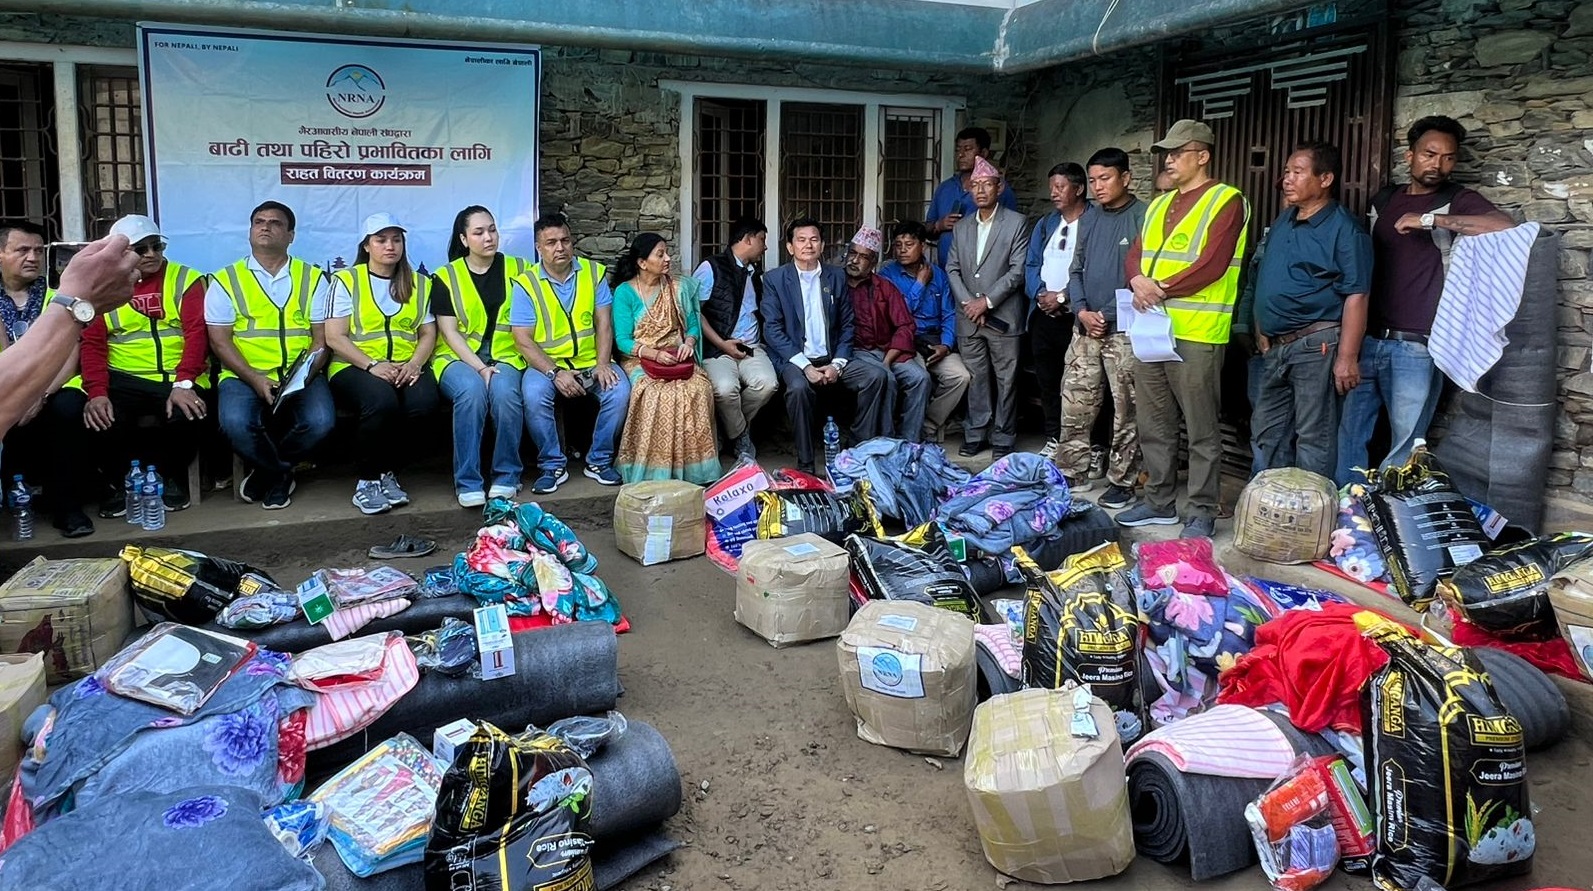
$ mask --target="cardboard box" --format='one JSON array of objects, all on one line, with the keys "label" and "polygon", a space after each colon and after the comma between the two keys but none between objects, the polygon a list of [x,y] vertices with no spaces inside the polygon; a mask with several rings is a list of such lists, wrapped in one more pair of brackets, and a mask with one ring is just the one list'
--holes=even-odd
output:
[{"label": "cardboard box", "polygon": [[848,593],[849,561],[845,549],[816,535],[806,534],[791,537],[747,542],[737,572],[735,619],[777,647],[837,636],[847,627],[850,609]]},{"label": "cardboard box", "polygon": [[1050,884],[1091,880],[1116,875],[1127,868],[1135,855],[1122,749],[1112,710],[1099,697],[1089,697],[1089,713],[1099,734],[1094,739],[1075,737],[1070,733],[1076,690],[1031,689],[987,699],[975,712],[964,770],[964,783],[985,857],[998,871],[1026,882]]},{"label": "cardboard box", "polygon": [[699,555],[705,552],[706,536],[703,487],[675,480],[653,480],[624,485],[619,491],[614,504],[613,523],[617,548],[646,566]]},{"label": "cardboard box", "polygon": [[0,653],[45,653],[46,682],[53,686],[89,675],[118,652],[133,626],[133,607],[126,564],[118,558],[47,561],[40,556],[0,586]]},{"label": "cardboard box", "polygon": [[47,700],[43,654],[23,654],[18,655],[0,655],[0,782],[9,787],[11,777],[22,756],[24,746],[21,741],[22,725],[31,712]]},{"label": "cardboard box", "polygon": [[458,748],[466,743],[477,729],[477,724],[467,719],[459,719],[448,724],[438,728],[434,732],[433,756],[446,769],[452,765]]},{"label": "cardboard box", "polygon": [[1581,561],[1551,577],[1548,588],[1549,596],[1561,635],[1566,639],[1574,658],[1586,679],[1593,680],[1593,561]]},{"label": "cardboard box", "polygon": [[962,615],[923,604],[899,601],[874,601],[862,606],[841,635],[837,650],[843,690],[848,705],[856,718],[859,737],[865,741],[931,755],[957,756],[967,740],[976,701],[976,677],[974,623]]}]

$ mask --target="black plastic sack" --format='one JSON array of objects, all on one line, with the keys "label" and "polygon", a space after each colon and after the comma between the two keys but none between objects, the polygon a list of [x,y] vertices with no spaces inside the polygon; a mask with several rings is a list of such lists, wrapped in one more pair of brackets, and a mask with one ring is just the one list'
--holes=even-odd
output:
[{"label": "black plastic sack", "polygon": [[1490,543],[1468,502],[1455,490],[1444,471],[1426,449],[1418,449],[1404,466],[1385,468],[1363,501],[1375,537],[1383,554],[1395,589],[1405,604],[1424,611],[1434,598],[1438,581],[1480,556]]},{"label": "black plastic sack", "polygon": [[1475,626],[1501,636],[1518,639],[1546,640],[1558,636],[1558,628],[1548,594],[1549,579],[1559,571],[1593,554],[1593,534],[1567,532],[1493,550],[1456,571],[1451,577],[1439,583],[1438,591],[1444,602]]},{"label": "black plastic sack", "polygon": [[1027,583],[1021,677],[1024,687],[1058,689],[1070,680],[1087,686],[1116,712],[1142,716],[1138,674],[1138,617],[1114,601],[1113,587],[1124,584],[1120,568],[1094,561],[1075,561],[1054,575],[1046,574],[1022,548],[1014,548],[1016,562]]},{"label": "black plastic sack", "polygon": [[949,610],[979,621],[980,603],[972,586],[954,558],[938,525],[927,524],[922,544],[916,547],[902,542],[851,535],[845,541],[852,574],[868,599],[911,601]]},{"label": "black plastic sack", "polygon": [[142,609],[151,616],[191,625],[201,625],[212,621],[224,607],[239,595],[238,586],[244,574],[253,573],[271,581],[267,573],[243,563],[209,556],[194,551],[127,545],[120,552],[121,559],[128,563],[133,596]]},{"label": "black plastic sack", "polygon": [[1377,886],[1388,891],[1412,891],[1423,876],[1449,889],[1529,872],[1536,842],[1528,795],[1522,725],[1501,703],[1474,654],[1469,651],[1426,645],[1398,632],[1374,631],[1391,662],[1373,676],[1363,697],[1366,765],[1379,836],[1372,869]]},{"label": "black plastic sack", "polygon": [[586,891],[595,887],[590,852],[594,840],[587,830],[592,807],[593,777],[587,763],[562,740],[544,733],[512,737],[490,724],[482,724],[457,754],[440,787],[434,821],[423,858],[426,891],[534,891],[553,888]]},{"label": "black plastic sack", "polygon": [[882,535],[874,509],[868,497],[867,481],[856,483],[852,492],[844,495],[829,491],[799,490],[767,490],[758,492],[754,495],[758,513],[757,539],[772,539],[812,533],[840,545],[850,534]]}]

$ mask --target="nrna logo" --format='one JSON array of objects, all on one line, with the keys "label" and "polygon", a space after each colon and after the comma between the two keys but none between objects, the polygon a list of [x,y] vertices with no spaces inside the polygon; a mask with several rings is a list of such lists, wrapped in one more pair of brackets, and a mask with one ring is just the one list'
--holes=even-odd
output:
[{"label": "nrna logo", "polygon": [[326,96],[333,109],[347,117],[357,119],[370,117],[380,110],[385,101],[385,85],[379,74],[367,66],[356,64],[340,66],[332,72],[326,81]]}]

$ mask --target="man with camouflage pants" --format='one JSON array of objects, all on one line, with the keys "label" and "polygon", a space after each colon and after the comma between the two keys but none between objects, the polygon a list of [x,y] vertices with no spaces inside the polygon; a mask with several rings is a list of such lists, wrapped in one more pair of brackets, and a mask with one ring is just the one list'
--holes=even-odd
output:
[{"label": "man with camouflage pants", "polygon": [[1143,224],[1146,205],[1130,193],[1129,157],[1119,148],[1105,148],[1092,155],[1085,169],[1094,201],[1081,218],[1067,294],[1078,328],[1068,348],[1062,386],[1062,432],[1056,462],[1075,489],[1088,489],[1086,470],[1091,456],[1091,432],[1109,386],[1114,409],[1107,473],[1108,487],[1096,502],[1113,510],[1132,503],[1141,461],[1135,415],[1132,350],[1127,336],[1116,322],[1116,291],[1125,286],[1125,259]]}]

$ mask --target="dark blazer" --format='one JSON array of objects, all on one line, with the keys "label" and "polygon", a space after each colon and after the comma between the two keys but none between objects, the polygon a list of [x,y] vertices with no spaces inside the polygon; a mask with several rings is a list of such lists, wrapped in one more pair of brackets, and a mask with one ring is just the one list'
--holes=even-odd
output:
[{"label": "dark blazer", "polygon": [[[777,369],[796,355],[802,354],[806,336],[801,285],[794,263],[786,263],[764,276],[764,288],[760,306],[763,323],[763,340],[771,353]],[[829,322],[826,342],[833,358],[851,359],[853,351],[854,319],[844,271],[840,267],[824,264],[821,268],[820,283],[826,305],[826,314]]]},{"label": "dark blazer", "polygon": [[[994,304],[989,314],[1008,323],[1007,337],[1023,334],[1032,300],[1024,293],[1026,256],[1028,245],[1026,221],[1022,214],[998,205],[983,259],[977,257],[977,213],[963,217],[954,227],[951,253],[945,268],[959,308],[981,293],[988,295]],[[957,320],[958,336],[970,336],[976,328],[959,310]]]}]

